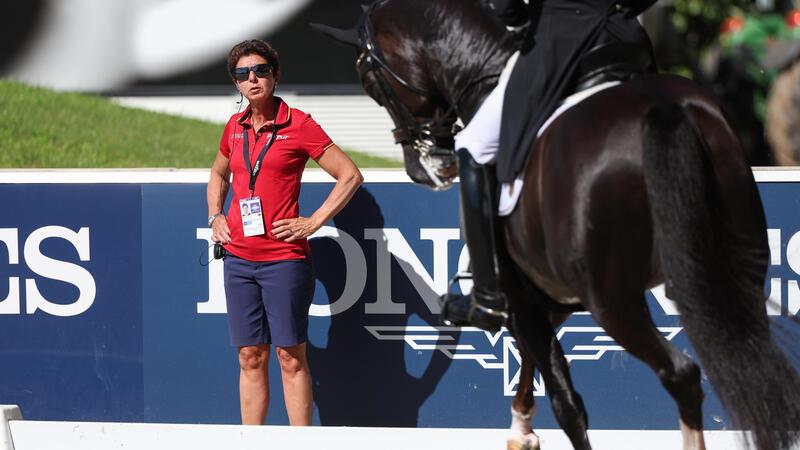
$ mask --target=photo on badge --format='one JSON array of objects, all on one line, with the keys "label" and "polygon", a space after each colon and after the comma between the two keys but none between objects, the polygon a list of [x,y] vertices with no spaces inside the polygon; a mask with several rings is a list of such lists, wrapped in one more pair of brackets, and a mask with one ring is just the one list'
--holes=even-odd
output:
[{"label": "photo on badge", "polygon": [[243,233],[245,237],[256,236],[264,234],[265,231],[263,223],[262,210],[260,202],[260,198],[256,197],[251,198],[240,199],[240,208],[242,217]]}]

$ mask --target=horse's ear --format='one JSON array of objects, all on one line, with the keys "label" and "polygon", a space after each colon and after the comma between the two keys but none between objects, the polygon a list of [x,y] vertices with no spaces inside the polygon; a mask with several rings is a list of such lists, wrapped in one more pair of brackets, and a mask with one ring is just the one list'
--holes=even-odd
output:
[{"label": "horse's ear", "polygon": [[360,44],[357,31],[354,29],[347,29],[347,30],[335,28],[327,25],[316,23],[309,23],[310,26],[317,31],[339,43],[359,48]]}]

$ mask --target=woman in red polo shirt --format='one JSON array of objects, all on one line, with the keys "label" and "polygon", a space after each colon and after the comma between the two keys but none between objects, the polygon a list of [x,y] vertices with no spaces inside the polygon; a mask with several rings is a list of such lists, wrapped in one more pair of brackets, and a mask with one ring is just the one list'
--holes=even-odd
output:
[{"label": "woman in red polo shirt", "polygon": [[[235,85],[250,104],[245,110],[231,117],[224,130],[216,159],[212,167],[207,192],[209,219],[213,240],[224,245],[228,255],[225,260],[225,284],[231,345],[238,347],[240,370],[240,399],[243,424],[264,424],[269,400],[267,363],[271,345],[275,346],[281,370],[286,408],[291,425],[310,425],[312,414],[311,378],[306,356],[308,312],[312,299],[315,282],[306,239],[345,206],[363,181],[361,173],[347,155],[336,146],[310,115],[290,107],[273,93],[280,77],[278,53],[262,40],[248,40],[234,46],[229,53],[227,65]],[[309,217],[299,217],[298,200],[302,173],[308,158],[312,158],[337,181],[324,203]],[[226,215],[221,211],[229,189],[231,172],[233,188],[232,206]]]}]

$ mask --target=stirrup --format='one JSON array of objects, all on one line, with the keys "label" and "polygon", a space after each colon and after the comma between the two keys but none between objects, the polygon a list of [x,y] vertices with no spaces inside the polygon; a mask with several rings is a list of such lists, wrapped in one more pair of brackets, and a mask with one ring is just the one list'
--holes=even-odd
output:
[{"label": "stirrup", "polygon": [[[440,318],[441,323],[447,326],[463,326],[465,325],[460,323],[455,323],[447,317],[448,311],[452,311],[448,307],[451,303],[461,297],[454,294],[452,294],[454,285],[458,282],[465,279],[472,279],[472,274],[469,272],[458,272],[449,280],[447,289],[445,293],[439,297],[439,302],[441,307]],[[467,322],[469,318],[469,312],[464,318]]]},{"label": "stirrup", "polygon": [[502,321],[502,324],[505,324],[508,319],[508,312],[504,309],[500,309],[492,308],[482,305],[476,301],[475,301],[473,296],[469,296],[474,299],[473,300],[470,305],[469,316],[470,318],[475,317],[475,313],[476,314],[486,315],[496,317],[497,319]]},{"label": "stirrup", "polygon": [[[449,284],[447,293],[440,297],[442,307],[442,311],[440,315],[440,321],[447,326],[474,326],[487,331],[496,332],[501,330],[508,320],[508,314],[504,309],[488,307],[479,303],[476,299],[474,292],[468,295],[458,294],[452,294],[453,285],[460,280],[473,278],[470,273],[460,272],[455,275]],[[450,320],[453,316],[457,316],[457,321]],[[468,306],[464,304],[468,302]]]}]

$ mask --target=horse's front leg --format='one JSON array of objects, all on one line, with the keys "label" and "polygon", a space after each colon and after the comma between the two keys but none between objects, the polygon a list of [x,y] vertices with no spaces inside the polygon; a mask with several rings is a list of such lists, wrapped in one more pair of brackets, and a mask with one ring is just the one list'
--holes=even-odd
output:
[{"label": "horse's front leg", "polygon": [[591,450],[587,432],[588,426],[588,419],[582,399],[575,390],[570,376],[568,364],[560,344],[555,334],[553,327],[563,321],[565,317],[549,317],[548,313],[537,308],[527,307],[516,311],[512,316],[517,343],[529,349],[542,375],[551,400],[553,411],[560,426],[567,435],[575,450]]},{"label": "horse's front leg", "polygon": [[539,438],[532,430],[531,421],[536,412],[535,399],[533,395],[533,380],[535,365],[535,359],[527,347],[517,339],[517,345],[521,358],[520,378],[516,394],[512,403],[511,412],[512,419],[509,436],[507,440],[507,450],[540,450]]}]

